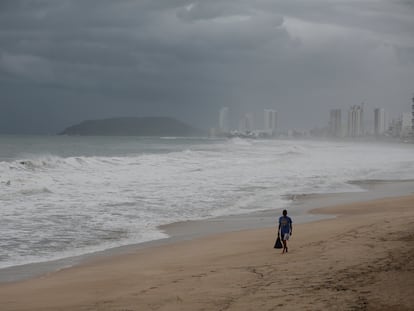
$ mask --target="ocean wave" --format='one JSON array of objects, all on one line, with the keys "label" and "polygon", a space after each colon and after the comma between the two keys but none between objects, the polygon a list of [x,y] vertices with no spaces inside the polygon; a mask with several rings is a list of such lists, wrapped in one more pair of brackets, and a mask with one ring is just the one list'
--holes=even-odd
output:
[{"label": "ocean wave", "polygon": [[285,156],[300,155],[304,155],[308,153],[308,151],[306,148],[296,145],[292,145],[294,146],[290,146],[284,150],[283,150],[278,153],[278,156]]},{"label": "ocean wave", "polygon": [[362,185],[377,184],[384,183],[405,182],[414,182],[414,178],[410,177],[411,178],[393,179],[395,178],[376,179],[362,179],[349,181],[349,184]]},{"label": "ocean wave", "polygon": [[70,169],[91,166],[91,167],[95,166],[117,165],[125,160],[127,158],[117,157],[67,157],[67,158],[56,156],[50,156],[35,156],[31,158],[25,158],[17,160],[10,162],[0,162],[0,172],[4,172],[8,170],[14,170],[27,171],[32,172],[40,170],[50,170],[62,168]]},{"label": "ocean wave", "polygon": [[[106,154],[100,145],[97,154],[87,156],[83,153],[72,156],[54,155],[25,155],[13,160],[0,162],[0,232],[4,238],[19,245],[15,247],[9,247],[11,254],[7,263],[25,261],[32,256],[37,260],[109,247],[159,238],[162,234],[157,229],[159,225],[180,221],[279,208],[289,203],[290,199],[315,193],[353,192],[360,191],[361,187],[348,181],[373,179],[380,180],[414,179],[414,162],[412,150],[395,146],[356,145],[320,142],[308,142],[304,143],[272,140],[254,140],[235,139],[227,140],[190,143],[185,144],[181,139],[178,143],[156,141],[153,149],[145,145],[146,152],[124,152]],[[47,240],[53,241],[43,253],[34,253],[34,243]],[[148,144],[148,140],[138,142],[134,139],[129,144]],[[119,143],[115,140],[110,150],[115,150]],[[389,158],[390,147],[393,152],[393,162]],[[98,232],[110,232],[107,236]]]},{"label": "ocean wave", "polygon": [[46,155],[44,156],[40,156],[36,156],[23,158],[18,160],[14,160],[9,162],[5,161],[0,161],[0,170],[28,170],[33,171],[39,169],[55,168],[65,163],[65,159],[57,156]]},{"label": "ocean wave", "polygon": [[18,192],[17,194],[19,194],[27,196],[31,196],[41,194],[49,194],[53,193],[51,190],[45,187],[41,187],[39,188],[27,189],[23,189]]},{"label": "ocean wave", "polygon": [[237,137],[233,137],[235,138],[232,138],[228,141],[232,144],[242,146],[250,146],[252,145],[250,141],[249,140]]}]

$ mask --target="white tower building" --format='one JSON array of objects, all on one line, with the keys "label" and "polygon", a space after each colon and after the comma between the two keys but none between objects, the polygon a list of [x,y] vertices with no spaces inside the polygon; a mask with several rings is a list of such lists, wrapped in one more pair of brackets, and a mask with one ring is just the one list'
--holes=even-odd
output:
[{"label": "white tower building", "polygon": [[276,134],[277,124],[277,111],[272,109],[265,109],[264,112],[264,129],[268,134],[272,136]]},{"label": "white tower building", "polygon": [[412,102],[412,134],[414,137],[414,97],[413,95]]},{"label": "white tower building", "polygon": [[219,116],[219,126],[220,132],[224,133],[228,133],[230,128],[229,125],[229,109],[228,107],[224,107],[222,108],[221,108]]},{"label": "white tower building", "polygon": [[403,137],[407,137],[411,134],[412,124],[412,114],[408,112],[404,112],[401,116],[401,127],[400,136]]},{"label": "white tower building", "polygon": [[352,106],[349,111],[348,114],[348,136],[351,137],[359,137],[364,135],[364,119],[363,108],[364,104],[361,104],[361,106],[357,105]]},{"label": "white tower building", "polygon": [[341,109],[332,109],[330,112],[330,118],[329,127],[329,131],[331,136],[340,137],[342,137],[342,124]]},{"label": "white tower building", "polygon": [[250,113],[246,113],[242,119],[240,121],[239,126],[239,130],[242,132],[252,132],[254,127],[253,119],[253,115]]},{"label": "white tower building", "polygon": [[385,134],[384,133],[386,129],[386,123],[385,110],[382,108],[376,108],[374,111],[374,127],[375,135],[379,136],[383,134]]}]

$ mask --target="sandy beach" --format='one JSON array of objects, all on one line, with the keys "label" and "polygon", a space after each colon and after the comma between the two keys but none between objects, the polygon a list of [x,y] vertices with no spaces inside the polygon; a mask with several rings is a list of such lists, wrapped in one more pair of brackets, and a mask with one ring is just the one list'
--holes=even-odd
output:
[{"label": "sandy beach", "polygon": [[338,218],[296,225],[289,246],[289,254],[282,254],[279,250],[272,249],[276,232],[276,228],[268,228],[226,233],[139,250],[134,253],[95,259],[84,264],[32,279],[0,286],[0,310],[211,310],[413,310],[414,304],[414,195],[359,203],[345,204],[314,210],[313,213],[329,213],[339,215]]}]

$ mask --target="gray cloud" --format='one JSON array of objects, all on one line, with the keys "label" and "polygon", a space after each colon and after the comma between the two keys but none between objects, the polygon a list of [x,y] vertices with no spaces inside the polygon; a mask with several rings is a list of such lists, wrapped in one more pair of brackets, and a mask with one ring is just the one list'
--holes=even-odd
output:
[{"label": "gray cloud", "polygon": [[211,0],[207,1],[161,0],[118,1],[102,0],[2,0],[0,5],[0,105],[6,113],[0,116],[0,132],[31,132],[35,133],[56,132],[69,125],[84,119],[124,115],[170,115],[204,127],[213,126],[217,123],[218,108],[228,105],[235,117],[246,112],[254,112],[260,119],[262,108],[275,107],[281,116],[282,127],[307,127],[326,124],[329,109],[337,107],[342,108],[365,101],[370,108],[383,107],[395,115],[409,109],[410,97],[414,91],[414,7],[412,1],[337,1],[317,0],[281,1]]}]

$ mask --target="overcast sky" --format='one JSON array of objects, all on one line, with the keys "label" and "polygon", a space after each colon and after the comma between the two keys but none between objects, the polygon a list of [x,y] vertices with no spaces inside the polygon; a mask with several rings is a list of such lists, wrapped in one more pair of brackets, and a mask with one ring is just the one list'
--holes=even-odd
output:
[{"label": "overcast sky", "polygon": [[0,0],[0,133],[56,133],[68,126],[83,120],[120,116],[171,116],[203,128],[217,125],[220,106],[228,106],[234,121],[246,112],[254,113],[257,120],[262,120],[264,107],[278,110],[279,128],[306,128],[328,125],[329,109],[340,108],[347,110],[352,105],[366,103],[367,119],[375,107],[383,107],[392,118],[405,111],[409,112],[414,91],[414,0],[199,0]]}]

